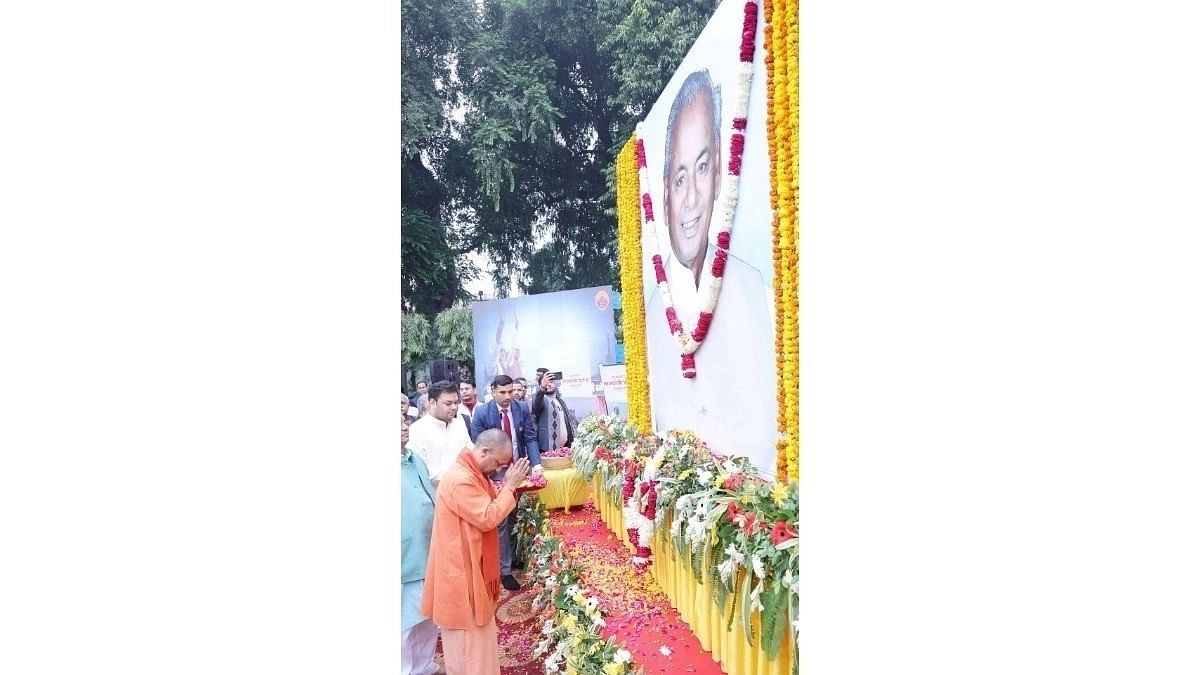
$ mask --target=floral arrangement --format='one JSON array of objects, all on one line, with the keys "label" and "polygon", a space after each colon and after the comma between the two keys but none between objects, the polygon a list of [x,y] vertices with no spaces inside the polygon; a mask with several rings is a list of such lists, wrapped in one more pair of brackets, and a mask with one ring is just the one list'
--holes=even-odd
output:
[{"label": "floral arrangement", "polygon": [[533,559],[533,545],[535,537],[548,526],[549,512],[545,505],[534,495],[527,493],[523,493],[518,496],[517,508],[517,519],[514,531],[516,541],[514,553],[514,560],[529,561]]},{"label": "floral arrangement", "polygon": [[568,458],[572,456],[571,448],[566,446],[540,453],[540,457],[545,457]]},{"label": "floral arrangement", "polygon": [[[589,452],[597,471],[603,461],[619,478],[625,525],[636,550],[632,563],[643,570],[652,562],[651,546],[657,536],[659,553],[670,551],[674,558],[689,565],[694,578],[712,589],[712,601],[723,611],[730,626],[737,617],[749,642],[753,640],[752,614],[759,613],[762,646],[769,658],[775,659],[788,629],[798,624],[798,482],[766,481],[746,457],[726,457],[714,452],[691,431],[670,431],[649,439],[627,440],[630,427],[613,418],[588,417],[580,425],[584,429],[574,447],[578,463],[586,463]],[[615,456],[605,443],[612,444],[615,439],[625,451]]]},{"label": "floral arrangement", "polygon": [[775,345],[780,385],[778,392],[778,431],[782,434],[777,446],[776,479],[798,480],[799,424],[798,258],[798,61],[797,0],[765,0],[764,8],[767,84],[767,136],[770,161],[770,197],[773,214],[772,233],[775,280]]},{"label": "floral arrangement", "polygon": [[576,430],[576,441],[572,450],[572,456],[576,471],[585,480],[590,481],[596,473],[600,473],[601,481],[611,501],[617,502],[623,486],[624,476],[623,466],[625,453],[630,450],[630,444],[634,446],[633,455],[647,455],[645,447],[647,437],[640,432],[631,421],[627,423],[614,416],[598,416],[592,415],[581,420]]},{"label": "floral arrangement", "polygon": [[[696,377],[695,354],[705,338],[714,317],[729,250],[731,234],[739,193],[739,186],[753,68],[753,59],[757,29],[758,4],[752,0],[745,3],[736,99],[726,176],[723,183],[717,212],[721,214],[717,237],[717,248],[711,264],[701,276],[700,311],[695,329],[686,332],[672,301],[662,255],[656,252],[652,259],[669,329],[681,348],[681,368],[684,378]],[[653,203],[650,194],[641,122],[636,129],[637,145],[637,162],[641,192],[642,215],[646,223],[654,221]],[[658,252],[663,250],[657,235],[657,228],[652,227]]]},{"label": "floral arrangement", "polygon": [[533,603],[534,610],[553,611],[553,616],[545,620],[542,630],[543,639],[535,648],[534,657],[545,656],[545,673],[622,675],[642,672],[633,663],[631,653],[611,638],[605,639],[600,630],[605,626],[604,613],[596,597],[580,584],[580,567],[566,559],[561,541],[552,535],[549,520],[542,520],[538,533],[534,536],[532,554],[537,570],[535,582],[542,590]]},{"label": "floral arrangement", "polygon": [[642,227],[636,137],[631,137],[618,155],[616,164],[617,210],[617,225],[621,289],[624,300],[622,314],[627,385],[628,417],[631,424],[644,433],[651,433],[650,401],[645,325],[645,314],[642,271]]}]

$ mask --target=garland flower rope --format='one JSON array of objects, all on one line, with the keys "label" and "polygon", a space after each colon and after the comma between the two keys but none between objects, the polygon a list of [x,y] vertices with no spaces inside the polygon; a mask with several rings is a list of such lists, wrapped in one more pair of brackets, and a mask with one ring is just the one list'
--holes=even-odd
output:
[{"label": "garland flower rope", "polygon": [[789,142],[785,178],[781,183],[781,208],[789,226],[784,240],[789,266],[787,320],[784,346],[790,360],[783,376],[788,385],[788,470],[790,479],[798,481],[799,469],[799,359],[799,273],[798,269],[799,225],[798,197],[799,191],[799,84],[798,24],[799,14],[798,0],[783,0],[784,14],[782,23],[786,28],[784,39],[786,47],[786,76],[782,85],[787,92],[786,103]]},{"label": "garland flower rope", "polygon": [[636,137],[631,137],[618,155],[616,171],[617,183],[618,240],[622,305],[622,315],[625,352],[626,378],[628,389],[628,421],[643,434],[651,434],[650,398],[646,340],[646,325],[642,271],[641,223],[639,193],[639,182]]},{"label": "garland flower rope", "polygon": [[[772,244],[774,275],[774,302],[776,372],[782,375],[785,370],[786,361],[783,343],[783,331],[786,309],[783,299],[784,277],[785,271],[780,236],[779,202],[777,160],[778,156],[776,128],[778,124],[775,107],[775,93],[778,82],[775,71],[775,58],[779,52],[779,32],[775,30],[774,0],[764,0],[764,27],[765,67],[767,80],[766,93],[766,129],[769,163],[770,204],[772,212]],[[788,452],[787,433],[786,382],[781,382],[777,392],[777,430],[781,436],[777,442],[775,476],[777,481],[786,481],[788,477]]]},{"label": "garland flower rope", "polygon": [[764,42],[767,47],[767,130],[770,159],[770,193],[773,216],[772,226],[773,258],[775,270],[775,301],[777,370],[780,374],[777,426],[782,438],[777,442],[776,479],[781,480],[798,480],[799,427],[798,256],[798,208],[796,196],[798,191],[797,153],[798,149],[798,83],[797,0],[766,0],[764,7]]},{"label": "garland flower rope", "polygon": [[[738,94],[733,120],[726,177],[717,211],[721,216],[717,238],[717,247],[710,267],[703,269],[700,286],[700,311],[695,329],[685,331],[670,295],[669,286],[656,227],[650,226],[655,235],[656,252],[652,259],[669,329],[681,349],[681,368],[684,378],[696,377],[695,353],[705,338],[713,320],[729,252],[731,233],[737,204],[752,76],[758,16],[758,3],[751,1],[745,3],[741,42],[739,47]],[[654,222],[654,210],[649,188],[642,128],[640,122],[637,128],[637,157],[641,191],[642,215],[646,224]]]}]

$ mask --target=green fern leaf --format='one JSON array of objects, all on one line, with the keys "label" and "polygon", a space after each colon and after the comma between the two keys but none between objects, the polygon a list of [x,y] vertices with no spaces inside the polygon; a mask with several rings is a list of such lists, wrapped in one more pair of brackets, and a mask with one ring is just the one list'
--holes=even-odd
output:
[{"label": "green fern leaf", "polygon": [[728,632],[732,629],[734,618],[737,614],[741,594],[740,591],[744,583],[742,577],[735,574],[735,578],[732,593],[732,602],[724,631]]},{"label": "green fern leaf", "polygon": [[786,630],[791,625],[788,620],[789,608],[785,604],[787,600],[786,593],[781,584],[773,584],[771,588],[763,594],[764,606],[762,613],[762,638],[764,650],[769,660],[774,661],[778,656]]},{"label": "green fern leaf", "polygon": [[741,598],[742,608],[742,621],[743,629],[749,644],[753,648],[753,632],[751,620],[753,605],[750,600],[751,593],[753,586],[748,574],[746,580],[743,584],[742,589],[743,597]]}]

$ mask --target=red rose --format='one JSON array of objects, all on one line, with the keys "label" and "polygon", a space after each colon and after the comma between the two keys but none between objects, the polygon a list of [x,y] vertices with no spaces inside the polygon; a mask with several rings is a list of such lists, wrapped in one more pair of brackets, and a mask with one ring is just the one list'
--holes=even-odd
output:
[{"label": "red rose", "polygon": [[743,482],[743,476],[739,474],[729,478],[721,485],[725,490],[734,491],[739,490]]},{"label": "red rose", "polygon": [[772,544],[777,546],[781,543],[797,537],[797,532],[787,523],[783,521],[777,521],[772,530],[770,536]]}]

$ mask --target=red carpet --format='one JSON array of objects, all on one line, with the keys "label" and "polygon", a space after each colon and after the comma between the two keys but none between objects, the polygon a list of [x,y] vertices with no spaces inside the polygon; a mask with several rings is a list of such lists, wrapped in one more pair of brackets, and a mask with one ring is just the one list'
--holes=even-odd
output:
[{"label": "red carpet", "polygon": [[[697,673],[719,675],[722,671],[709,652],[703,650],[699,642],[649,573],[637,574],[630,563],[631,554],[604,524],[594,506],[590,503],[567,514],[558,511],[552,512],[551,521],[554,534],[565,542],[567,558],[583,563],[585,584],[595,595],[607,614],[605,634],[624,644],[647,675],[658,673]],[[663,646],[670,650],[670,655],[664,655],[660,650]]]}]

